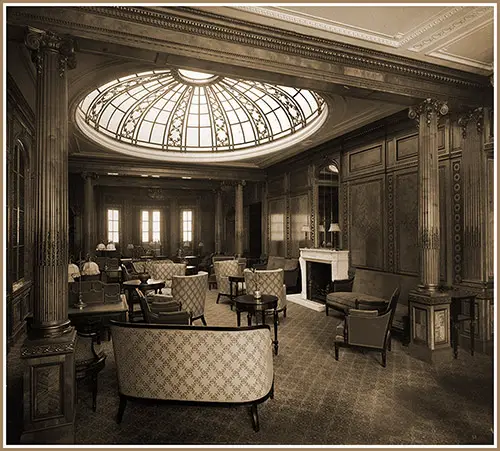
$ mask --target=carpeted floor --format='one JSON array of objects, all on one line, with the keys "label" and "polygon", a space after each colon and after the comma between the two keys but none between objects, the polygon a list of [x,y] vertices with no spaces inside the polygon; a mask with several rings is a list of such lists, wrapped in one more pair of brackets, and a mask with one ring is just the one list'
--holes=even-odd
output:
[{"label": "carpeted floor", "polygon": [[[472,356],[462,350],[458,359],[445,364],[430,365],[409,356],[408,349],[395,339],[385,369],[380,364],[380,353],[341,349],[339,362],[334,360],[333,339],[338,317],[328,316],[290,302],[286,319],[281,319],[279,327],[279,355],[274,358],[275,396],[259,406],[260,431],[256,433],[252,428],[249,407],[217,407],[174,405],[155,403],[128,403],[122,423],[118,425],[115,421],[118,404],[117,386],[112,342],[103,342],[107,355],[106,366],[99,376],[97,412],[92,412],[90,387],[79,381],[76,426],[76,445],[155,444],[326,445],[468,445],[493,444],[493,359],[483,354]],[[7,443],[18,443],[22,413],[20,408],[22,383],[18,344],[8,354]],[[217,291],[209,291],[206,307],[206,318],[209,325],[236,325],[236,316],[227,303],[215,304]]]}]

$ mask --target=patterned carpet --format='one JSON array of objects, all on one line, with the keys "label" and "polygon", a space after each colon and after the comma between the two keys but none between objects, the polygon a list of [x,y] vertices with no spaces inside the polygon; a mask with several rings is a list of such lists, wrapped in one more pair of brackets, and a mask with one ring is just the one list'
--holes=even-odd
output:
[{"label": "patterned carpet", "polygon": [[[137,445],[156,444],[321,445],[468,445],[493,444],[493,359],[483,354],[471,355],[462,351],[458,359],[446,364],[430,365],[410,357],[407,348],[393,339],[393,351],[388,353],[387,368],[382,368],[380,353],[341,349],[339,362],[334,360],[333,339],[338,319],[290,302],[286,319],[281,319],[279,327],[279,355],[274,358],[275,396],[259,406],[260,430],[257,434],[252,428],[249,407],[229,407],[186,406],[157,403],[128,403],[122,423],[118,425],[115,421],[118,404],[117,386],[112,342],[104,342],[107,359],[105,368],[99,375],[99,387],[96,413],[92,412],[90,386],[79,381],[76,425],[76,445],[125,444]],[[21,400],[21,368],[19,362],[20,343],[8,354],[7,443],[18,443],[22,413],[19,407]],[[206,318],[209,325],[236,325],[236,316],[227,303],[216,304],[217,291],[210,291],[207,297]]]}]

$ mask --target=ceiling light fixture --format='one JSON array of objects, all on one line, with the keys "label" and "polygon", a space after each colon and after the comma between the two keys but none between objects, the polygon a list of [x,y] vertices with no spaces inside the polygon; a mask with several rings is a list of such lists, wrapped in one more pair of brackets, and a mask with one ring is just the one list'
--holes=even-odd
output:
[{"label": "ceiling light fixture", "polygon": [[182,176],[182,179],[189,180],[193,178],[189,176]]},{"label": "ceiling light fixture", "polygon": [[114,176],[120,175],[118,173],[110,172],[108,172],[107,175]]}]

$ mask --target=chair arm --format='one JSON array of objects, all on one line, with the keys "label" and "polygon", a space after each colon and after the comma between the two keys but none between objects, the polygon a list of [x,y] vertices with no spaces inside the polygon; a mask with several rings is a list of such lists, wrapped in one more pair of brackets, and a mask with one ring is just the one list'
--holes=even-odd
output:
[{"label": "chair arm", "polygon": [[379,316],[368,316],[346,315],[347,340],[348,344],[379,348],[383,347],[387,334],[388,324],[390,317],[390,312]]},{"label": "chair arm", "polygon": [[172,301],[162,302],[158,302],[154,301],[156,302],[151,303],[150,308],[152,312],[158,313],[169,312],[173,312],[180,311],[181,309],[181,304],[178,302]]},{"label": "chair arm", "polygon": [[253,265],[253,269],[260,270],[266,270],[267,268],[267,263],[256,263]]},{"label": "chair arm", "polygon": [[363,317],[375,317],[379,315],[379,314],[378,310],[372,310],[354,309],[350,308],[352,309],[348,309],[347,314],[352,316]]}]

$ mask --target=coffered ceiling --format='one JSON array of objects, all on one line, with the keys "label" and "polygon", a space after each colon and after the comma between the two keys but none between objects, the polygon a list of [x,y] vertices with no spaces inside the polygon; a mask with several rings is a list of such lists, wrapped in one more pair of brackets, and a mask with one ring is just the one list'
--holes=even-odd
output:
[{"label": "coffered ceiling", "polygon": [[493,56],[494,50],[494,8],[490,6],[457,6],[451,5],[405,6],[339,6],[333,4],[325,6],[270,6],[238,5],[217,9],[219,14],[268,25],[291,31],[347,43],[406,57],[488,76],[493,72],[494,62]]}]

